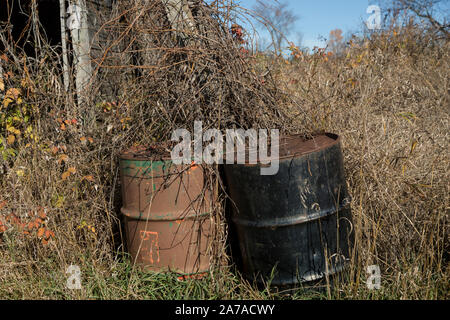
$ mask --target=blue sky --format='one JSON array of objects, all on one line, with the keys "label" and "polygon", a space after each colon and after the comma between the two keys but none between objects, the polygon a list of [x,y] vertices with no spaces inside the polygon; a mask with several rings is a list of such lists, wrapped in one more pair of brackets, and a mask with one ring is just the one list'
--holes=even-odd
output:
[{"label": "blue sky", "polygon": [[[290,36],[295,43],[297,39],[295,31],[302,33],[302,41],[300,45],[311,48],[315,46],[323,46],[326,44],[318,39],[321,36],[327,38],[331,30],[338,28],[343,30],[344,34],[348,32],[355,32],[361,29],[362,23],[371,15],[366,13],[368,6],[373,4],[377,4],[377,1],[369,0],[281,0],[281,2],[287,2],[289,7],[299,18],[295,26],[294,31]],[[240,5],[246,8],[252,8],[257,0],[239,0]]]}]

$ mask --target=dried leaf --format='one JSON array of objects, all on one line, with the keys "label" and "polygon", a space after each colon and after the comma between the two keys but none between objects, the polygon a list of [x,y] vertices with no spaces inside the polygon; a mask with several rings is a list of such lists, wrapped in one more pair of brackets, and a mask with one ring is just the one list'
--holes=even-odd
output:
[{"label": "dried leaf", "polygon": [[7,230],[6,226],[3,226],[5,225],[1,222],[3,221],[0,221],[0,233],[5,232]]},{"label": "dried leaf", "polygon": [[8,89],[5,95],[5,98],[12,98],[13,100],[17,100],[19,98],[20,94],[20,89],[16,88],[11,88],[9,89]]},{"label": "dried leaf", "polygon": [[59,148],[57,146],[53,146],[51,149],[51,151],[54,155],[55,154],[58,152]]},{"label": "dried leaf", "polygon": [[89,137],[87,138],[90,143],[93,143],[93,138]]},{"label": "dried leaf", "polygon": [[48,240],[44,239],[42,239],[42,243],[43,245],[47,245],[48,244]]},{"label": "dried leaf", "polygon": [[45,231],[45,228],[42,227],[38,229],[37,235],[39,238],[43,236]]},{"label": "dried leaf", "polygon": [[0,77],[0,91],[4,91],[5,90],[5,86],[3,81]]},{"label": "dried leaf", "polygon": [[413,141],[413,143],[412,143],[410,152],[411,154],[414,150],[417,144],[417,141]]},{"label": "dried leaf", "polygon": [[49,239],[53,237],[54,239],[55,235],[54,232],[48,229],[46,230],[44,235],[45,239]]},{"label": "dried leaf", "polygon": [[8,135],[7,139],[7,143],[9,144],[13,144],[15,141],[15,136],[13,135]]},{"label": "dried leaf", "polygon": [[72,174],[76,173],[76,171],[75,167],[69,167],[67,171],[71,173]]},{"label": "dried leaf", "polygon": [[82,180],[86,180],[92,182],[94,181],[94,179],[92,175],[86,175],[88,176],[84,176],[82,179]]},{"label": "dried leaf", "polygon": [[0,202],[0,209],[1,209],[6,206],[7,202],[8,201],[4,200]]},{"label": "dried leaf", "polygon": [[42,219],[46,219],[47,216],[46,215],[44,208],[41,207],[39,211],[39,217]]},{"label": "dried leaf", "polygon": [[64,123],[62,123],[60,127],[60,129],[64,131],[65,129],[66,131],[66,127]]},{"label": "dried leaf", "polygon": [[20,135],[21,134],[20,130],[19,130],[12,126],[8,126],[7,124],[7,131],[11,132],[17,135]]},{"label": "dried leaf", "polygon": [[70,174],[71,173],[67,171],[65,172],[61,175],[62,180],[66,180],[69,176]]},{"label": "dried leaf", "polygon": [[61,154],[58,158],[58,164],[60,164],[64,161],[65,163],[68,159],[68,156],[65,154]]},{"label": "dried leaf", "polygon": [[12,99],[8,97],[7,99],[6,97],[3,101],[3,107],[7,108],[10,103],[14,101]]},{"label": "dried leaf", "polygon": [[7,221],[13,224],[20,224],[20,220],[14,213],[10,213],[6,218]]}]

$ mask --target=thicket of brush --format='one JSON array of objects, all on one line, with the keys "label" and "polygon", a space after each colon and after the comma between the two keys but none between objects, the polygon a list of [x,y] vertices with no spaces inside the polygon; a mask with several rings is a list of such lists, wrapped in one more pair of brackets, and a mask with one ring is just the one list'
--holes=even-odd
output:
[{"label": "thicket of brush", "polygon": [[[0,56],[3,75],[0,84],[1,119],[0,126],[2,160],[0,211],[0,298],[277,298],[269,288],[261,292],[240,278],[229,265],[215,266],[207,279],[177,283],[175,275],[144,274],[133,266],[120,244],[124,241],[120,225],[120,188],[118,166],[118,154],[132,144],[168,140],[174,128],[192,129],[194,119],[203,121],[204,128],[277,128],[286,133],[311,134],[318,129],[342,134],[348,183],[351,194],[357,254],[348,272],[349,280],[328,293],[331,298],[445,298],[448,290],[448,177],[448,86],[449,54],[448,41],[437,41],[414,25],[386,31],[364,39],[355,39],[342,55],[302,54],[293,47],[294,57],[288,60],[247,53],[245,44],[231,31],[230,8],[198,6],[193,10],[198,25],[184,36],[174,34],[158,1],[122,1],[104,21],[97,35],[102,38],[101,47],[94,58],[95,76],[82,98],[64,90],[59,50],[45,45],[42,38],[34,56],[26,56],[1,33],[1,40],[7,49]],[[383,290],[369,292],[365,286],[366,266],[377,263],[381,268]],[[83,290],[66,289],[66,268],[72,264],[81,266]],[[214,210],[219,243],[216,254],[224,252],[225,230],[221,197]],[[210,184],[218,190],[220,183],[216,168],[210,168]],[[304,298],[301,290],[292,297]],[[36,28],[27,31],[34,37]],[[262,77],[267,66],[271,71]]]}]

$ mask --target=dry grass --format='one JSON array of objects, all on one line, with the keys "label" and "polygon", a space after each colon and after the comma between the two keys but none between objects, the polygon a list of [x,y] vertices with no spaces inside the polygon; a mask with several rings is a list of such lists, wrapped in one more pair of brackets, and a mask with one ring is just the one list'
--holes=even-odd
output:
[{"label": "dry grass", "polygon": [[[10,47],[2,61],[5,89],[0,91],[2,104],[8,97],[8,89],[18,88],[18,95],[10,91],[10,104],[1,106],[2,161],[0,219],[9,228],[0,235],[0,298],[96,298],[100,299],[183,298],[241,298],[260,299],[281,297],[270,289],[259,290],[246,282],[229,267],[215,268],[207,279],[200,281],[177,282],[174,275],[143,274],[131,265],[123,247],[120,223],[120,187],[118,179],[118,153],[131,144],[169,139],[172,129],[180,127],[190,128],[194,120],[202,120],[211,128],[249,127],[280,128],[287,132],[309,133],[317,129],[339,133],[342,137],[348,183],[351,194],[357,254],[348,273],[349,281],[338,285],[331,298],[448,299],[449,280],[448,257],[449,161],[448,157],[449,53],[448,42],[438,42],[413,25],[364,40],[358,40],[341,55],[305,54],[289,61],[244,55],[226,27],[229,22],[226,11],[202,11],[197,15],[210,32],[207,39],[192,34],[195,44],[185,45],[172,37],[163,19],[150,19],[156,25],[145,25],[146,14],[159,15],[151,1],[144,8],[129,6],[107,18],[104,27],[110,37],[105,40],[104,54],[94,58],[99,69],[83,104],[78,105],[73,95],[64,92],[57,53],[43,46],[36,57],[25,57]],[[364,285],[366,265],[380,264],[383,290],[369,292]],[[71,264],[80,265],[83,276],[83,290],[70,290],[65,287],[65,270]],[[46,216],[40,225],[56,234],[46,244],[36,227],[28,230],[28,226],[42,211],[45,207]],[[258,72],[265,64],[273,71],[262,80]],[[224,223],[219,201],[215,211],[218,223]],[[292,298],[302,299],[312,297],[300,289]],[[211,185],[218,185],[216,171],[211,171]],[[219,228],[218,239],[225,239],[226,228]],[[114,99],[100,95],[107,87]],[[20,220],[14,223],[12,213]]]},{"label": "dry grass", "polygon": [[[291,64],[282,66],[279,73],[287,88],[301,100],[300,105],[313,116],[318,126],[325,131],[337,132],[342,136],[348,186],[353,199],[352,206],[355,226],[358,257],[354,262],[354,271],[357,275],[365,274],[365,267],[377,263],[382,269],[385,295],[402,299],[427,299],[448,296],[449,268],[448,221],[449,199],[449,159],[448,155],[449,137],[449,42],[438,42],[415,25],[408,25],[399,30],[389,30],[368,39],[354,39],[347,49],[336,56],[323,55],[319,52],[310,56],[294,58]],[[358,282],[344,288],[345,295],[357,297]]]}]

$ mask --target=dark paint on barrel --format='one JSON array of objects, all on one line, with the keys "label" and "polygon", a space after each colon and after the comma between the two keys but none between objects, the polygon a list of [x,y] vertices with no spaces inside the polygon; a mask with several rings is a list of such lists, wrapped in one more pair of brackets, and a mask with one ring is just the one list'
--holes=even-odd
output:
[{"label": "dark paint on barrel", "polygon": [[305,140],[299,136],[280,137],[279,170],[276,175],[261,175],[259,164],[228,164],[223,167],[233,208],[232,218],[239,243],[244,276],[249,279],[256,279],[259,283],[269,280],[273,271],[272,285],[283,286],[318,280],[341,271],[348,261],[353,241],[350,204],[345,181],[342,155],[339,136],[332,134],[317,135],[313,139]]}]

